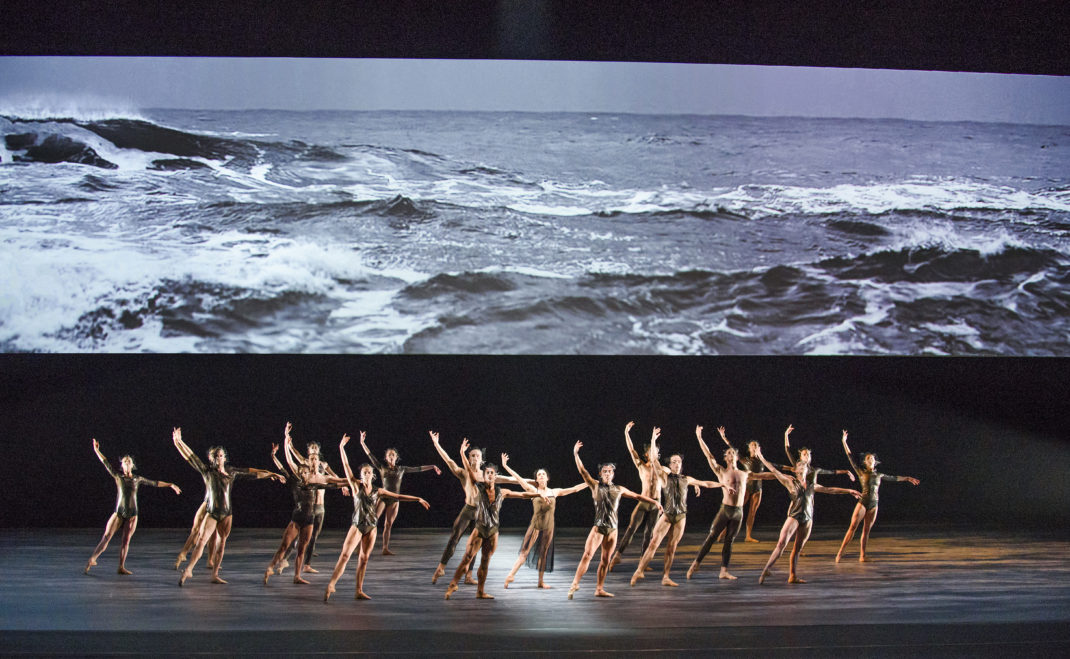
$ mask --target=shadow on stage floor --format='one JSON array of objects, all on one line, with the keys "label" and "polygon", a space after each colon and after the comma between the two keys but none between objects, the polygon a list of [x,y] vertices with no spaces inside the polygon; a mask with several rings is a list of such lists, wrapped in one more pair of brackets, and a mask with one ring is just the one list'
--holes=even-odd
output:
[{"label": "shadow on stage floor", "polygon": [[[341,544],[342,530],[324,530],[310,585],[293,585],[290,569],[264,586],[261,577],[281,534],[277,529],[237,529],[229,540],[221,574],[230,584],[211,585],[203,560],[183,589],[171,566],[186,529],[140,529],[134,537],[127,565],[133,576],[116,575],[118,545],[115,539],[88,576],[81,573],[99,530],[5,530],[0,543],[3,571],[0,593],[0,644],[5,654],[274,655],[497,653],[504,654],[615,652],[849,656],[896,655],[1065,655],[1070,648],[1070,545],[1062,534],[884,526],[877,529],[868,563],[857,562],[857,538],[844,562],[834,564],[840,530],[816,530],[798,569],[807,584],[787,585],[787,556],[764,586],[757,579],[779,529],[765,526],[756,532],[762,543],[737,542],[731,564],[738,581],[718,580],[719,545],[690,582],[683,575],[704,536],[699,531],[686,534],[671,576],[681,585],[677,589],[660,585],[660,552],[648,577],[633,588],[627,584],[640,548],[635,543],[606,584],[614,599],[594,599],[595,564],[572,602],[566,597],[587,529],[558,529],[555,571],[546,577],[551,590],[537,590],[535,573],[524,567],[508,591],[501,586],[519,548],[522,529],[505,530],[489,572],[488,589],[495,601],[476,600],[473,586],[465,586],[449,601],[442,600],[451,571],[433,587],[429,580],[447,536],[442,530],[398,529],[391,558],[373,554],[364,588],[373,601],[354,601],[354,561],[327,605],[322,595]],[[456,566],[464,545],[450,563]]]}]

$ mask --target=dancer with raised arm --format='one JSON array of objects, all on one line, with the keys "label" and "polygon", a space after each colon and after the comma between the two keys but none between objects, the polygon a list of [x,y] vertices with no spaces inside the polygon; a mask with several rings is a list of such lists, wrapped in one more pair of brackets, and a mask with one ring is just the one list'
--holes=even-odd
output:
[{"label": "dancer with raised arm", "polygon": [[504,587],[508,588],[522,564],[526,564],[538,570],[538,589],[548,589],[552,587],[544,583],[544,573],[553,570],[553,556],[554,520],[557,498],[571,494],[588,488],[588,484],[584,482],[568,488],[548,488],[548,472],[544,469],[537,469],[535,476],[536,485],[530,485],[503,460],[503,467],[527,492],[541,495],[533,500],[533,515],[523,541],[518,557],[506,578]]},{"label": "dancer with raised arm", "polygon": [[847,443],[848,431],[842,430],[842,443],[852,468],[857,473],[862,493],[854,509],[849,526],[835,559],[839,563],[847,546],[851,540],[860,521],[863,523],[859,561],[864,562],[868,561],[866,552],[869,536],[876,519],[878,510],[878,492],[882,480],[910,483],[916,487],[921,482],[916,478],[905,476],[893,476],[876,472],[875,468],[879,461],[874,453],[864,453],[862,457],[863,468],[861,470],[855,462]]},{"label": "dancer with raised arm", "polygon": [[[325,490],[317,488],[313,513],[313,520],[314,528],[305,553],[303,571],[314,573],[318,572],[311,564],[314,556],[318,555],[315,551],[317,541],[322,529],[325,513]],[[318,463],[315,471],[318,475],[344,482],[344,478],[335,473],[323,458],[320,449],[320,445],[316,442],[309,442],[306,446],[307,458],[301,455],[291,440],[289,453],[299,465],[308,465],[315,455]],[[276,569],[276,574],[282,572],[289,564],[289,558],[296,547],[296,538],[287,549]],[[293,425],[288,421],[285,430],[285,435],[289,436]],[[343,494],[348,497],[347,487],[342,486]]]},{"label": "dancer with raised arm", "polygon": [[[470,477],[475,483],[479,495],[475,517],[474,528],[469,538],[463,558],[446,590],[445,599],[449,600],[451,596],[458,588],[458,582],[474,561],[476,552],[481,552],[481,559],[477,574],[477,599],[495,599],[484,591],[490,560],[497,547],[499,531],[499,516],[502,503],[509,498],[521,498],[528,499],[542,496],[536,493],[507,490],[497,485],[497,468],[490,464],[484,465],[481,474],[466,457],[465,452],[468,447],[468,440],[464,439],[461,446],[461,459]],[[507,464],[508,456],[505,452],[501,456],[503,466]]]},{"label": "dancer with raised arm", "polygon": [[791,498],[791,502],[778,541],[759,578],[759,583],[763,584],[772,566],[779,558],[789,540],[795,539],[789,562],[789,583],[806,583],[798,578],[796,570],[798,558],[811,533],[813,514],[813,496],[815,492],[835,494],[849,494],[858,498],[862,494],[856,490],[817,485],[809,475],[809,463],[802,460],[796,462],[794,474],[790,476],[784,474],[766,460],[758,447],[757,456],[765,466],[787,489]]},{"label": "dancer with raised arm", "polygon": [[87,563],[84,571],[87,575],[91,567],[97,565],[97,559],[106,548],[114,534],[121,528],[123,532],[117,573],[123,575],[133,574],[125,566],[131,539],[136,529],[138,517],[137,495],[138,487],[143,484],[155,487],[170,487],[177,495],[182,492],[177,485],[163,481],[154,481],[134,474],[135,465],[132,456],[126,455],[120,459],[120,471],[116,472],[100,450],[99,442],[94,438],[92,442],[93,451],[116,483],[117,491],[116,509],[109,518],[103,535]]},{"label": "dancer with raised arm", "polygon": [[585,542],[585,549],[568,592],[568,599],[572,599],[579,586],[579,582],[586,572],[596,550],[601,547],[600,561],[598,566],[595,597],[614,597],[611,593],[605,591],[604,585],[616,542],[618,521],[617,512],[620,499],[623,496],[645,502],[656,507],[659,513],[663,510],[660,502],[643,494],[637,494],[622,486],[614,484],[615,467],[614,463],[602,463],[599,468],[600,479],[596,480],[587,472],[578,453],[584,443],[576,442],[574,449],[574,457],[577,468],[585,483],[590,487],[595,510],[594,523]]},{"label": "dancer with raised arm", "polygon": [[[806,464],[808,477],[815,483],[818,475],[823,474],[830,474],[847,475],[851,482],[855,482],[855,474],[850,470],[843,469],[831,470],[812,466],[812,453],[810,449],[805,447],[799,449],[797,457],[794,457],[790,446],[790,435],[794,428],[790,423],[784,433],[784,442],[785,452],[789,461],[790,470],[794,470],[798,462],[802,462]],[[788,470],[786,466],[784,470]]]},{"label": "dancer with raised arm", "polygon": [[[351,525],[348,531],[340,554],[325,593],[324,600],[328,601],[336,589],[336,584],[344,572],[348,562],[355,549],[359,546],[356,570],[356,590],[355,599],[367,600],[372,599],[362,590],[368,563],[376,538],[378,516],[377,512],[380,499],[385,497],[400,501],[416,502],[429,510],[429,503],[422,498],[392,492],[382,487],[373,486],[375,472],[369,463],[360,466],[360,481],[356,480],[350,466],[345,448],[350,439],[347,433],[342,438],[339,445],[344,471],[353,498],[354,508]],[[362,444],[366,433],[361,431],[360,435]]]},{"label": "dancer with raised arm", "polygon": [[[400,493],[401,482],[406,473],[416,473],[434,470],[437,475],[441,475],[441,469],[434,465],[425,465],[418,467],[402,466],[397,464],[399,457],[398,450],[389,447],[384,453],[384,462],[380,462],[367,447],[362,433],[361,440],[361,445],[371,464],[379,473],[384,487],[391,492]],[[380,501],[377,514],[383,518],[383,555],[394,555],[389,548],[392,526],[397,516],[399,507],[396,501],[391,500]]]},{"label": "dancer with raised arm", "polygon": [[[685,575],[690,580],[716,541],[723,538],[722,559],[719,578],[732,580],[737,579],[728,570],[733,544],[742,522],[744,501],[751,491],[749,484],[751,480],[774,479],[775,475],[764,471],[760,473],[754,470],[742,470],[737,467],[738,452],[728,441],[723,426],[718,428],[719,434],[729,447],[724,453],[725,467],[720,466],[702,437],[703,426],[697,425],[695,431],[699,445],[711,468],[724,486],[722,504],[711,526],[711,530]],[[757,447],[757,442],[751,442],[752,454]]]},{"label": "dancer with raised arm", "polygon": [[[764,480],[773,480],[774,476],[756,478],[750,476],[746,480],[746,492],[741,504],[742,510],[746,515],[745,532],[745,542],[759,542],[753,535],[753,527],[758,509],[762,499],[762,486]],[[755,440],[747,443],[748,456],[741,456],[738,450],[729,443],[726,437],[722,432],[721,436],[728,448],[733,450],[738,459],[738,463],[747,474],[757,474],[765,472],[765,468],[755,454],[758,444]],[[717,539],[722,540],[725,531],[721,531],[721,535]],[[726,464],[729,464],[726,457]]]},{"label": "dancer with raised arm", "polygon": [[246,469],[235,468],[226,464],[226,450],[219,446],[209,448],[208,455],[211,466],[205,465],[182,439],[180,428],[173,428],[173,442],[180,453],[187,462],[202,475],[208,490],[208,500],[205,517],[198,533],[198,540],[191,557],[179,581],[179,587],[189,578],[209,539],[214,534],[218,534],[216,555],[212,573],[212,582],[219,584],[228,583],[219,577],[219,572],[227,538],[232,528],[231,488],[236,478],[274,478],[281,482],[286,482],[282,475],[268,471],[250,468]]},{"label": "dancer with raised arm", "polygon": [[[662,481],[655,474],[654,460],[656,456],[652,457],[651,452],[660,433],[660,427],[653,427],[651,441],[644,450],[642,459],[633,446],[630,436],[630,431],[635,424],[633,420],[626,424],[624,435],[627,448],[640,477],[642,494],[653,500],[660,500]],[[659,515],[655,507],[642,501],[633,508],[629,524],[617,545],[610,567],[610,571],[620,563],[624,552],[641,526],[645,525],[642,548],[644,552],[649,546]]]},{"label": "dancer with raised arm", "polygon": [[662,500],[664,510],[658,519],[651,541],[630,580],[631,587],[645,577],[644,572],[664,538],[669,537],[664,560],[662,586],[678,587],[677,583],[671,580],[670,573],[677,547],[685,529],[687,508],[686,502],[688,486],[711,488],[729,487],[720,482],[702,481],[682,474],[682,455],[676,454],[670,456],[670,465],[667,470],[659,464],[655,437],[651,443],[650,453],[652,463],[655,467],[655,477],[661,480]]},{"label": "dancer with raised arm", "polygon": [[[328,478],[320,473],[319,453],[310,453],[307,464],[299,464],[290,452],[292,440],[289,433],[290,426],[288,422],[284,439],[284,455],[289,466],[290,475],[287,481],[294,503],[291,519],[284,531],[281,543],[264,573],[263,581],[266,586],[270,577],[274,573],[295,540],[297,541],[297,554],[293,580],[294,584],[309,584],[302,576],[307,547],[313,535],[316,518],[316,495],[327,487],[337,487],[348,482],[344,479]],[[280,471],[286,471],[277,457],[278,444],[272,446],[271,457]]]}]

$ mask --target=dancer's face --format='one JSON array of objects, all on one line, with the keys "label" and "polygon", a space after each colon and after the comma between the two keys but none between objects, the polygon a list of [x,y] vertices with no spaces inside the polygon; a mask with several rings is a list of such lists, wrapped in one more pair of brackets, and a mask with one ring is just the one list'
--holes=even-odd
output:
[{"label": "dancer's face", "polygon": [[537,484],[540,489],[546,488],[548,484],[548,473],[543,469],[539,469],[536,473],[536,480]]},{"label": "dancer's face", "polygon": [[803,449],[799,451],[799,462],[809,464],[811,460],[811,453],[809,449]]},{"label": "dancer's face", "polygon": [[738,460],[738,455],[735,449],[729,449],[725,451],[724,456],[725,461],[729,466],[734,467]]},{"label": "dancer's face", "polygon": [[218,468],[222,468],[226,461],[226,455],[225,450],[219,449],[212,454],[212,463]]},{"label": "dancer's face", "polygon": [[396,451],[390,448],[385,454],[385,459],[387,463],[391,466],[395,466],[398,459],[398,455]]},{"label": "dancer's face", "polygon": [[310,472],[314,474],[319,473],[320,461],[320,457],[318,453],[310,453],[308,459],[308,463]]},{"label": "dancer's face", "polygon": [[479,449],[471,449],[468,454],[469,461],[478,468],[482,466],[483,460],[482,451]]},{"label": "dancer's face", "polygon": [[615,468],[611,465],[604,465],[600,471],[600,477],[602,482],[608,485],[612,483],[615,473]]},{"label": "dancer's face", "polygon": [[748,449],[750,457],[757,457],[757,453],[759,446],[758,442],[752,440],[748,445]]},{"label": "dancer's face", "polygon": [[121,460],[121,468],[124,474],[128,475],[133,472],[134,467],[134,463],[133,459],[129,456],[124,456]]},{"label": "dancer's face", "polygon": [[869,470],[874,470],[877,462],[875,456],[872,454],[867,454],[863,461],[865,467]]},{"label": "dancer's face", "polygon": [[492,467],[487,467],[483,472],[484,481],[488,485],[493,485],[495,481],[496,477],[496,470]]},{"label": "dancer's face", "polygon": [[673,455],[670,459],[670,465],[669,463],[670,471],[674,474],[680,475],[682,469],[682,457],[678,455]]},{"label": "dancer's face", "polygon": [[366,466],[361,469],[360,476],[361,482],[367,485],[371,485],[374,475],[374,471],[370,466]]}]

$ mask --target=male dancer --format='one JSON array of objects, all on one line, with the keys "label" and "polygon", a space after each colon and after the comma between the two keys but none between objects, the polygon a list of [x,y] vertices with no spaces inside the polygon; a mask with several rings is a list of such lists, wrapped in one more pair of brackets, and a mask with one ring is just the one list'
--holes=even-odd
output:
[{"label": "male dancer", "polygon": [[664,561],[662,585],[674,587],[679,586],[669,576],[677,547],[685,529],[687,508],[686,504],[687,490],[689,486],[712,488],[729,487],[719,482],[697,480],[689,476],[682,475],[682,456],[676,453],[670,457],[670,465],[667,470],[657,462],[656,439],[652,439],[649,453],[652,458],[651,462],[655,467],[655,475],[661,482],[664,510],[658,519],[653,534],[653,538],[643,555],[630,581],[631,586],[644,577],[643,573],[663,539],[669,534],[669,538]]},{"label": "male dancer", "polygon": [[728,442],[723,426],[718,428],[721,437],[729,447],[724,453],[726,467],[720,466],[702,437],[703,426],[697,425],[695,431],[700,448],[706,457],[711,468],[724,486],[723,502],[714,520],[709,534],[686,574],[686,578],[690,579],[712,547],[717,538],[723,535],[722,560],[719,578],[733,580],[737,578],[728,572],[733,543],[741,525],[743,514],[743,502],[749,490],[748,484],[752,480],[771,480],[776,477],[768,472],[757,473],[738,469],[738,453]]},{"label": "male dancer", "polygon": [[[628,451],[639,473],[642,487],[641,491],[644,496],[656,501],[661,499],[662,480],[656,476],[655,471],[660,471],[660,466],[654,467],[656,456],[652,452],[656,450],[655,441],[660,435],[660,427],[653,427],[651,439],[641,460],[630,439],[630,431],[636,422],[630,420],[625,427],[624,434]],[[659,515],[655,506],[645,503],[638,503],[633,510],[629,524],[616,548],[610,567],[610,571],[621,562],[622,556],[635,534],[641,526],[646,525],[643,540],[643,552],[648,548]]]},{"label": "male dancer", "polygon": [[574,456],[578,471],[583,479],[591,489],[595,510],[595,520],[586,540],[585,548],[568,593],[568,599],[573,599],[574,594],[579,588],[579,582],[587,570],[596,549],[602,547],[597,574],[595,597],[614,597],[604,589],[604,584],[617,536],[617,509],[621,496],[637,499],[656,507],[660,514],[663,508],[657,500],[644,495],[635,493],[622,486],[614,484],[615,465],[611,463],[603,463],[599,468],[600,478],[596,481],[585,469],[578,453],[583,442],[577,442],[574,447]]},{"label": "male dancer", "polygon": [[[288,448],[286,454],[294,459],[300,465],[314,467],[315,475],[323,476],[340,481],[344,480],[334,472],[323,458],[321,453],[320,446],[317,442],[311,442],[306,445],[307,458],[302,456],[294,445],[290,433],[293,424],[287,422],[284,433],[284,443]],[[311,566],[312,557],[318,555],[315,551],[317,540],[321,532],[325,515],[325,493],[323,489],[318,489],[315,493],[315,503],[313,511],[313,531],[305,552],[303,571],[314,573],[319,572]],[[281,573],[289,564],[289,558],[298,545],[296,539],[285,552],[277,568],[276,573]],[[344,496],[349,496],[348,487],[344,486],[341,488]]]}]

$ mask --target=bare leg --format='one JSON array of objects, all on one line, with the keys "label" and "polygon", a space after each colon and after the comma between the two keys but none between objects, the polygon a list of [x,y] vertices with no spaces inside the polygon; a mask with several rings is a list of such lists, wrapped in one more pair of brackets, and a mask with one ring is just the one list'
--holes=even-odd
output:
[{"label": "bare leg", "polygon": [[458,589],[458,582],[463,574],[470,571],[470,566],[482,543],[482,539],[476,531],[473,531],[470,536],[466,548],[465,553],[447,589],[445,599],[450,599],[450,595]]},{"label": "bare leg", "polygon": [[216,553],[215,556],[216,562],[213,567],[212,578],[212,582],[218,584],[223,584],[228,583],[219,576],[219,575],[226,542],[232,527],[232,514],[222,519],[216,527],[217,543]]},{"label": "bare leg", "polygon": [[549,589],[553,587],[544,583],[544,575],[547,565],[548,556],[550,552],[553,540],[554,529],[551,527],[544,535],[539,558],[537,565],[539,573],[538,578],[538,588],[543,589]]},{"label": "bare leg", "polygon": [[651,561],[654,555],[670,528],[670,525],[665,515],[660,515],[653,531],[652,538],[640,559],[636,569],[630,580],[630,585],[634,586],[639,579],[645,578],[644,571]]},{"label": "bare leg", "polygon": [[484,588],[489,568],[489,563],[498,543],[498,534],[496,531],[491,537],[484,540],[481,547],[482,551],[481,560],[477,573],[478,580],[476,597],[480,599],[495,599],[492,595],[486,593]]},{"label": "bare leg", "polygon": [[295,565],[293,581],[296,584],[309,584],[309,582],[303,578],[304,564],[307,549],[314,530],[313,525],[309,524],[301,527],[299,531],[297,550],[295,556]]},{"label": "bare leg", "polygon": [[395,501],[394,503],[386,504],[383,517],[384,521],[383,526],[383,544],[382,555],[393,555],[394,553],[389,548],[392,526],[398,514],[400,506]]},{"label": "bare leg", "polygon": [[[523,564],[538,538],[539,534],[538,530],[529,525],[521,549],[515,562],[510,571],[505,579],[504,588],[508,588],[511,582],[515,580],[515,576],[519,569]],[[540,570],[540,583],[542,573]]]},{"label": "bare leg", "polygon": [[127,575],[133,574],[125,566],[125,561],[127,557],[131,538],[135,531],[137,526],[137,516],[133,516],[126,521],[123,528],[123,535],[119,558],[118,574]]},{"label": "bare leg", "polygon": [[860,503],[856,503],[848,528],[837,554],[835,558],[836,563],[840,562],[847,546],[853,537],[859,523],[866,513],[864,506]]},{"label": "bare leg", "polygon": [[778,541],[765,566],[760,576],[759,583],[762,584],[774,563],[779,559],[787,543],[794,536],[799,525],[799,521],[794,518],[790,517],[784,521]]},{"label": "bare leg", "polygon": [[88,574],[91,567],[97,564],[96,560],[107,547],[114,534],[123,523],[116,513],[112,513],[108,520],[103,536],[94,550],[85,567],[84,573]]},{"label": "bare leg", "polygon": [[598,531],[596,527],[592,527],[586,540],[584,551],[579,562],[574,578],[569,590],[568,599],[572,599],[574,594],[579,588],[579,582],[586,572],[594,554],[603,537]]},{"label": "bare leg", "polygon": [[190,560],[182,574],[179,581],[180,587],[191,576],[194,568],[204,551],[205,546],[210,538],[215,534],[218,523],[216,519],[210,516],[205,516],[201,529],[198,535],[198,540]]},{"label": "bare leg", "polygon": [[356,574],[356,588],[355,599],[366,600],[372,599],[363,592],[363,585],[367,567],[370,556],[376,541],[377,528],[374,527],[361,537]]},{"label": "bare leg", "polygon": [[789,583],[806,583],[805,581],[798,578],[796,572],[798,559],[810,535],[812,528],[812,522],[807,522],[800,525],[796,534],[793,549],[789,558]]},{"label": "bare leg", "polygon": [[326,589],[324,600],[326,602],[335,591],[335,587],[341,576],[344,572],[350,558],[361,536],[355,526],[350,526],[343,544],[341,552]]},{"label": "bare leg", "polygon": [[196,546],[206,513],[207,502],[202,502],[197,511],[188,537],[178,555],[174,564],[175,571],[179,569],[181,563],[185,561],[188,552]]},{"label": "bare leg", "polygon": [[878,509],[877,506],[866,512],[861,537],[861,551],[859,561],[864,562],[868,561],[866,552],[870,533],[877,516]]},{"label": "bare leg", "polygon": [[218,564],[221,557],[220,552],[220,538],[217,524],[216,532],[211,534],[210,535],[208,543],[206,546],[207,556],[206,564],[208,568],[213,568]]},{"label": "bare leg", "polygon": [[601,551],[595,595],[597,597],[615,597],[612,593],[605,591],[604,586],[605,580],[609,570],[610,561],[616,544],[617,534],[617,529],[613,529],[610,534],[603,538],[601,544]]},{"label": "bare leg", "polygon": [[669,576],[674,559],[676,549],[683,534],[686,524],[686,516],[672,526],[669,533],[669,537],[664,562],[662,585],[674,587],[679,585],[672,581]]},{"label": "bare leg", "polygon": [[757,511],[760,505],[762,498],[762,491],[759,490],[748,495],[749,502],[743,505],[748,508],[748,515],[746,523],[746,531],[745,542],[759,542],[757,539],[753,538],[752,531]]},{"label": "bare leg", "polygon": [[295,523],[291,521],[284,530],[284,533],[279,548],[275,553],[264,574],[263,581],[266,586],[269,578],[274,572],[275,568],[281,561],[293,540],[298,534],[298,530]]}]

